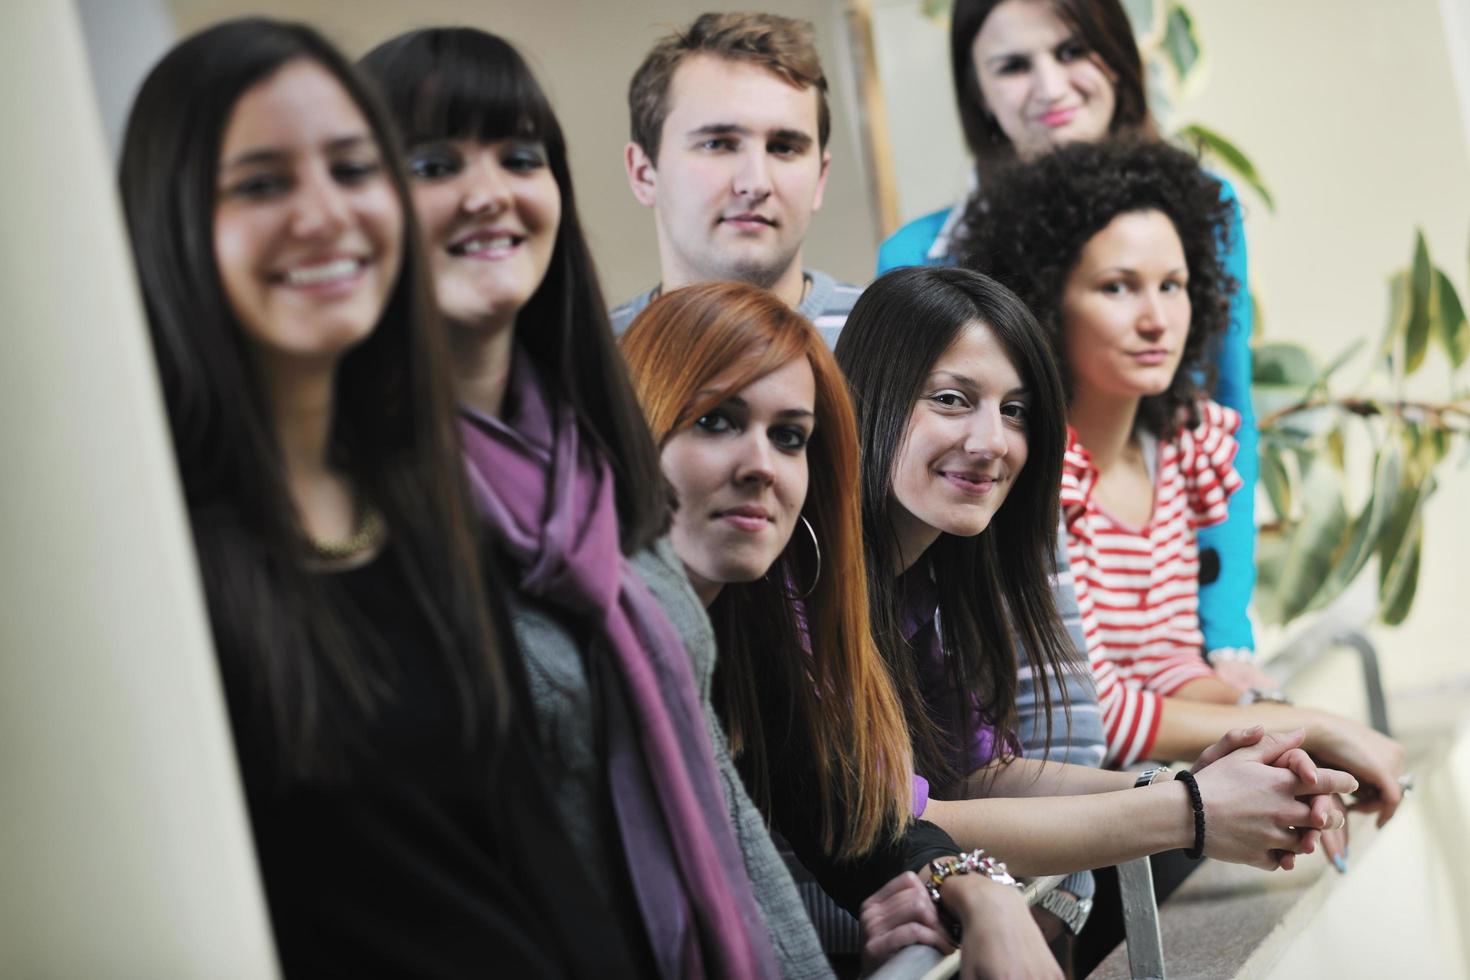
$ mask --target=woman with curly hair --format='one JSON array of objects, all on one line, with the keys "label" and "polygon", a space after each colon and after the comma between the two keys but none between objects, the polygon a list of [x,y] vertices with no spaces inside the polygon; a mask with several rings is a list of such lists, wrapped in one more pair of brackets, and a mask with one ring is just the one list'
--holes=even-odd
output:
[{"label": "woman with curly hair", "polygon": [[1396,743],[1364,726],[1329,713],[1274,703],[1240,704],[1240,691],[1219,679],[1199,655],[1202,640],[1198,615],[1199,529],[1224,520],[1228,498],[1242,486],[1234,465],[1239,415],[1204,396],[1211,371],[1210,350],[1228,328],[1231,296],[1237,285],[1220,260],[1218,245],[1227,232],[1231,207],[1190,155],[1158,143],[1117,142],[1068,146],[999,175],[983,193],[987,221],[975,225],[965,261],[1009,286],[1031,307],[1063,371],[1070,425],[1060,492],[1066,538],[1113,766],[1145,758],[1189,758],[1228,728],[1260,723],[1276,729],[1304,727],[1308,751],[1354,774],[1368,789],[1359,802],[1388,820],[1401,798],[1402,751]]},{"label": "woman with curly hair", "polygon": [[[1032,160],[1059,146],[1120,138],[1156,141],[1160,134],[1148,108],[1144,68],[1127,14],[1120,0],[955,0],[950,26],[950,60],[956,103],[967,145],[975,161],[975,186],[984,191],[1002,169],[1019,160]],[[1243,489],[1229,500],[1229,521],[1201,531],[1201,546],[1207,565],[1199,596],[1203,649],[1222,677],[1241,689],[1270,683],[1254,665],[1254,637],[1247,610],[1255,583],[1254,491],[1257,475],[1255,419],[1250,394],[1253,308],[1247,287],[1247,256],[1239,203],[1230,182],[1221,179],[1207,208],[1224,205],[1228,232],[1218,245],[1223,263],[1241,285],[1231,302],[1229,328],[1213,344],[1210,357],[1219,369],[1211,390],[1216,400],[1240,413],[1238,473]],[[879,252],[878,272],[902,266],[955,263],[966,238],[992,219],[981,204],[968,200],[914,220],[884,242]]]}]

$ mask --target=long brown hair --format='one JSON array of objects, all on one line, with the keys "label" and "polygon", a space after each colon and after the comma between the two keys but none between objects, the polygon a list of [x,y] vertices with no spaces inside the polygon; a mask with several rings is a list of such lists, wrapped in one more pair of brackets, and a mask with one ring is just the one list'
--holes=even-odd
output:
[{"label": "long brown hair", "polygon": [[[1147,104],[1144,68],[1128,17],[1119,0],[1033,0],[1048,3],[1058,18],[1071,28],[1088,53],[1113,79],[1115,107],[1108,134],[1125,135],[1152,140],[1159,137]],[[991,114],[986,111],[973,58],[973,44],[985,21],[1003,0],[955,0],[951,18],[950,55],[956,103],[966,141],[980,174],[982,185],[995,171],[1016,158],[1014,147]]]},{"label": "long brown hair", "polygon": [[[770,293],[743,283],[719,282],[688,287],[663,295],[639,315],[621,341],[635,386],[656,441],[661,446],[729,396],[798,357],[806,357],[816,382],[815,427],[807,447],[810,484],[803,511],[821,548],[821,572],[799,610],[788,584],[810,582],[815,570],[799,556],[810,550],[798,534],[763,580],[724,588],[709,610],[720,646],[717,705],[758,806],[769,806],[770,765],[763,736],[761,702],[789,711],[796,730],[806,732],[817,772],[823,847],[843,859],[871,851],[886,831],[897,834],[906,826],[912,806],[912,754],[902,707],[869,628],[865,581],[855,414],[840,369],[813,326]],[[838,801],[845,812],[846,826],[837,826]]]}]

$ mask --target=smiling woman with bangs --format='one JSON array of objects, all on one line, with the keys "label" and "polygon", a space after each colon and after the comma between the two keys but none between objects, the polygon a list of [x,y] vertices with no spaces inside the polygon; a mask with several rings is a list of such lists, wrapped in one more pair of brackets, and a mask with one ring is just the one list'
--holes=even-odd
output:
[{"label": "smiling woman with bangs", "polygon": [[708,699],[714,652],[707,619],[667,541],[669,500],[656,453],[613,340],[593,264],[578,222],[563,136],[552,109],[520,56],[504,40],[469,28],[418,30],[391,40],[365,56],[362,65],[381,87],[405,137],[414,200],[454,355],[455,387],[472,488],[482,516],[519,581],[508,597],[513,627],[525,651],[536,720],[552,764],[556,809],[568,826],[582,874],[569,885],[591,894],[634,947],[643,975],[822,976],[828,971],[794,887],[739,779]]}]

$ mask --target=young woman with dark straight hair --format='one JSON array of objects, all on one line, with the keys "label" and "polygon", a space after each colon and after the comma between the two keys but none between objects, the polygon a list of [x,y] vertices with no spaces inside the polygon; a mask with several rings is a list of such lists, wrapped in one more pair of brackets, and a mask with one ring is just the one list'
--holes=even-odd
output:
[{"label": "young woman with dark straight hair", "polygon": [[707,619],[666,539],[670,501],[651,440],[610,331],[595,269],[577,220],[565,144],[554,113],[523,60],[507,42],[471,28],[418,30],[386,42],[363,58],[404,133],[412,193],[450,341],[468,470],[477,505],[519,581],[508,597],[513,626],[525,652],[536,722],[555,763],[555,808],[568,827],[581,872],[572,886],[595,895],[633,946],[642,975],[726,977],[821,976],[829,972],[790,878],[740,780],[708,696],[715,653]]},{"label": "young woman with dark straight hair", "polygon": [[286,975],[381,974],[468,976],[494,967],[523,975],[589,975],[594,959],[572,941],[571,923],[592,928],[614,963],[627,962],[600,909],[579,893],[554,898],[548,880],[574,876],[538,767],[521,664],[495,598],[500,589],[496,565],[484,561],[459,459],[444,345],[388,117],[343,57],[309,28],[264,19],[219,24],[180,43],[149,73],[132,108],[121,163],[121,190],[174,439],[282,966]]},{"label": "young woman with dark straight hair", "polygon": [[[854,307],[835,352],[854,393],[863,458],[863,524],[874,635],[898,684],[916,746],[916,766],[933,788],[925,815],[966,847],[982,840],[1022,875],[1068,873],[1178,847],[1201,847],[1213,857],[1268,868],[1291,864],[1295,852],[1313,849],[1317,832],[1330,805],[1320,794],[1355,784],[1344,774],[1316,769],[1297,747],[1302,737],[1266,735],[1260,730],[1231,732],[1203,752],[1193,768],[1208,817],[1208,832],[1195,823],[1185,785],[1169,779],[1134,789],[1136,775],[1015,757],[1013,735],[1017,640],[1034,667],[1059,675],[1078,669],[1050,604],[1049,573],[1066,427],[1062,384],[1040,331],[1024,304],[992,279],[960,269],[908,268],[879,277]],[[1311,807],[1295,798],[1314,795]]]}]

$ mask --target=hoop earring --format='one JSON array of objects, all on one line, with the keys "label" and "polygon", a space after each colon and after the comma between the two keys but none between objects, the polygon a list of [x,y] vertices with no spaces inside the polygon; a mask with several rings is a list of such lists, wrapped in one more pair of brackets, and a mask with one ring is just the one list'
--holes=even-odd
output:
[{"label": "hoop earring", "polygon": [[819,543],[812,526],[804,514],[799,514],[800,521],[806,528],[812,540],[816,561],[816,572],[809,587],[796,598],[804,600],[812,594],[820,580],[822,565],[822,557]]}]

